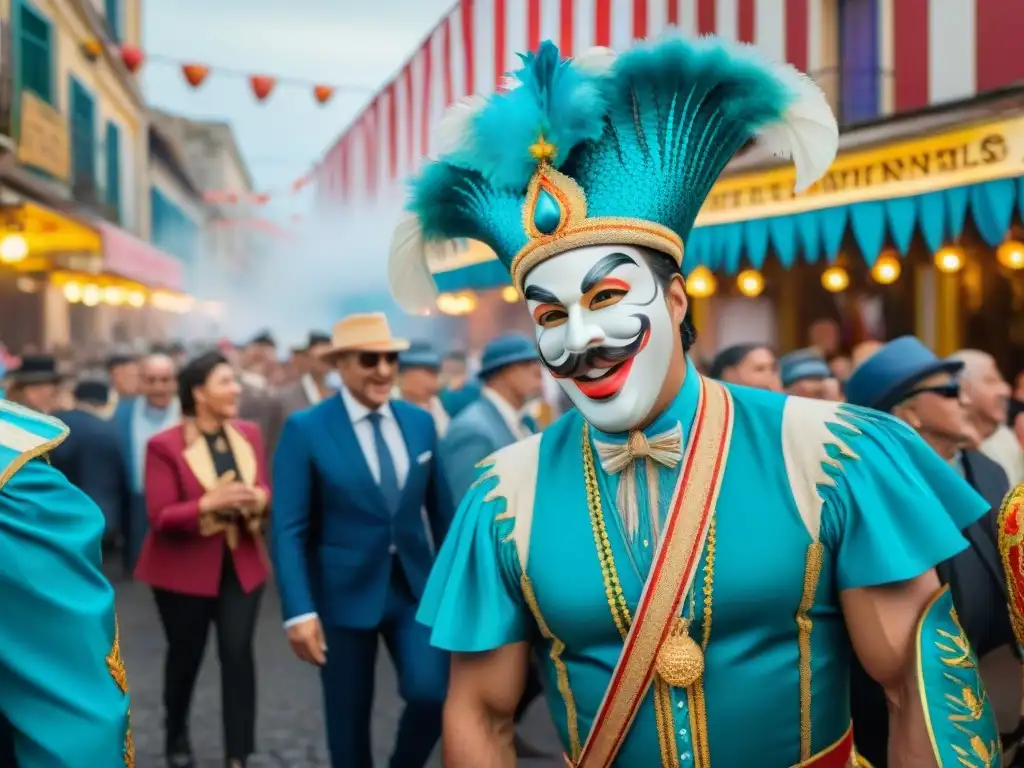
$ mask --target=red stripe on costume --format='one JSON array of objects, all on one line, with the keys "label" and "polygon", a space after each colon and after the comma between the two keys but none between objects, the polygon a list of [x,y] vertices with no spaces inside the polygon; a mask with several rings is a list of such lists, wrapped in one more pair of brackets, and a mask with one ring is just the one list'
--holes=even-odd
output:
[{"label": "red stripe on costume", "polygon": [[1011,0],[974,0],[976,16],[975,39],[977,92],[991,90],[1024,79],[1024,57],[1018,52],[1024,36],[1024,6]]},{"label": "red stripe on costume", "polygon": [[926,106],[929,102],[929,88],[928,84],[929,70],[929,50],[928,29],[930,0],[899,0],[892,3],[893,11],[894,66],[895,74],[895,107],[897,111],[913,110]]},{"label": "red stripe on costume", "polygon": [[809,18],[808,0],[786,0],[785,13],[785,53],[787,62],[802,72],[806,72],[808,66]]}]

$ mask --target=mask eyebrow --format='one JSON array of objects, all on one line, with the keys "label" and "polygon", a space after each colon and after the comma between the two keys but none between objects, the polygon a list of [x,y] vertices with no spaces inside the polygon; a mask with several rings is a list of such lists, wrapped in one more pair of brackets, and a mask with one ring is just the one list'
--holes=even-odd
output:
[{"label": "mask eyebrow", "polygon": [[583,295],[587,294],[593,287],[619,267],[628,264],[637,265],[636,261],[626,253],[617,252],[605,256],[588,271],[581,282],[580,290]]},{"label": "mask eyebrow", "polygon": [[523,297],[527,300],[548,304],[561,304],[561,300],[552,293],[544,289],[534,285],[526,286]]}]

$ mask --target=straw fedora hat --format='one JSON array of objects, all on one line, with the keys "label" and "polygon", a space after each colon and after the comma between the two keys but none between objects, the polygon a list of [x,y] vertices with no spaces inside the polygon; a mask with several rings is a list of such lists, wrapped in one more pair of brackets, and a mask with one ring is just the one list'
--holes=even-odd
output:
[{"label": "straw fedora hat", "polygon": [[320,357],[332,357],[349,352],[401,352],[409,349],[410,345],[408,341],[392,336],[386,316],[382,313],[352,314],[342,319],[334,325],[332,334],[331,347],[322,353]]}]

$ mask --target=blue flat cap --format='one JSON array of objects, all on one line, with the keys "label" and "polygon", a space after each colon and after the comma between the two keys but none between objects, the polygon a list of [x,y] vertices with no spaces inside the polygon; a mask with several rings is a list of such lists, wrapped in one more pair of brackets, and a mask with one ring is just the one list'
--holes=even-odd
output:
[{"label": "blue flat cap", "polygon": [[811,379],[822,379],[832,377],[832,373],[827,363],[816,351],[808,349],[801,349],[782,356],[779,360],[780,379],[783,387],[788,387],[802,380]]},{"label": "blue flat cap", "polygon": [[849,403],[888,412],[905,398],[917,383],[937,373],[957,374],[963,367],[963,362],[939,358],[916,337],[907,335],[887,343],[855,369],[846,384],[846,396]]},{"label": "blue flat cap", "polygon": [[533,340],[519,334],[507,334],[495,338],[487,344],[482,354],[479,376],[483,378],[504,367],[517,363],[538,361],[539,357]]},{"label": "blue flat cap", "polygon": [[409,349],[399,353],[399,369],[418,368],[425,368],[436,371],[440,370],[442,366],[442,358],[428,342],[413,342]]}]

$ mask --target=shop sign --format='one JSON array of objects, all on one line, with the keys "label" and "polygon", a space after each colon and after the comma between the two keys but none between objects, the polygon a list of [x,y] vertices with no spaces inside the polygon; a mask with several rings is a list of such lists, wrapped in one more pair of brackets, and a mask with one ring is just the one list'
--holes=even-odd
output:
[{"label": "shop sign", "polygon": [[17,156],[19,163],[41,170],[58,180],[67,182],[70,176],[70,159],[69,132],[65,116],[58,110],[30,92],[23,90],[20,103],[20,130]]},{"label": "shop sign", "polygon": [[698,227],[794,213],[849,203],[914,195],[1001,178],[1024,175],[1024,121],[1023,117],[868,149],[840,154],[822,179],[801,195],[793,195],[795,173],[791,165],[765,172],[727,176],[716,184],[705,202],[697,221]]}]

